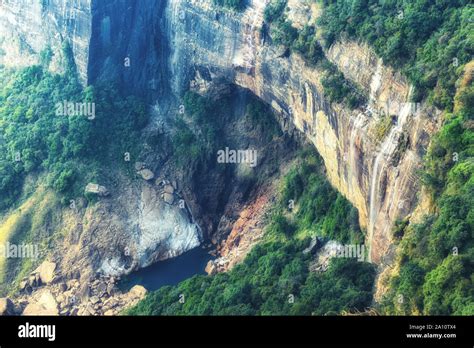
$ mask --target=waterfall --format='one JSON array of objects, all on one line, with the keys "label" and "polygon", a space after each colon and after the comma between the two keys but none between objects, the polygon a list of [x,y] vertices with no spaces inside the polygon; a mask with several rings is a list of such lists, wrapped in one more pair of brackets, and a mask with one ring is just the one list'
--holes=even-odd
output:
[{"label": "waterfall", "polygon": [[349,190],[352,186],[352,181],[353,173],[355,173],[358,171],[352,166],[357,162],[355,159],[355,142],[358,132],[363,128],[365,123],[367,119],[365,113],[359,113],[355,119],[354,119],[350,134],[349,153],[349,157],[344,153],[344,160],[348,162],[349,173],[347,182],[348,180]]},{"label": "waterfall", "polygon": [[[370,188],[370,198],[368,222],[368,230],[369,234],[368,239],[369,245],[371,245],[375,228],[375,224],[379,213],[379,197],[380,180],[386,168],[391,155],[396,150],[403,128],[411,114],[411,103],[406,102],[401,104],[396,124],[391,129],[388,135],[380,146],[380,149],[377,153],[374,163],[372,173],[372,178]],[[371,253],[369,253],[369,261],[371,261]],[[413,90],[410,88],[409,96]]]},{"label": "waterfall", "polygon": [[257,0],[258,1],[253,1],[249,7],[245,16],[251,17],[250,21],[249,19],[250,26],[246,26],[244,33],[243,32],[244,38],[243,40],[244,44],[243,49],[244,51],[241,56],[237,55],[234,59],[234,65],[239,66],[245,67],[248,73],[250,73],[251,69],[255,67],[256,57],[257,43],[255,39],[255,33],[258,27],[262,26],[263,20],[263,14],[267,1]]}]

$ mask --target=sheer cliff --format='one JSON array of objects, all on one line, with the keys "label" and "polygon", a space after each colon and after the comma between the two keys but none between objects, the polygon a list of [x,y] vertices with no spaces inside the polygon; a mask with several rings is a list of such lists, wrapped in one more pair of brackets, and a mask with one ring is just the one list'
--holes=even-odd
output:
[{"label": "sheer cliff", "polygon": [[[168,39],[171,44],[170,68],[173,73],[172,88],[177,91],[186,88],[188,83],[198,89],[207,88],[214,82],[218,84],[227,81],[247,88],[273,107],[276,112],[282,115],[284,129],[298,128],[314,144],[324,159],[329,179],[359,210],[361,224],[368,229],[367,242],[371,248],[371,259],[378,264],[388,254],[391,243],[390,231],[394,220],[406,217],[416,205],[419,180],[416,174],[431,135],[437,130],[439,111],[422,104],[410,104],[410,87],[407,81],[397,72],[385,66],[366,45],[348,41],[338,42],[328,50],[327,56],[348,77],[369,94],[369,102],[361,109],[351,110],[339,104],[331,104],[324,94],[320,81],[322,72],[309,66],[297,54],[286,55],[280,47],[270,44],[262,33],[264,1],[252,1],[245,13],[238,15],[215,7],[211,1],[195,1],[171,2],[166,12]],[[317,14],[308,1],[289,1],[289,10],[296,23],[306,23]],[[374,134],[378,123],[384,113],[393,116],[393,124],[388,132],[378,139]]]},{"label": "sheer cliff", "polygon": [[[419,188],[418,170],[431,136],[438,128],[439,112],[427,105],[410,103],[411,86],[400,73],[388,67],[364,44],[347,40],[337,42],[325,52],[327,57],[351,80],[368,94],[368,103],[355,111],[341,104],[331,103],[324,93],[320,80],[323,72],[308,65],[298,54],[289,54],[281,47],[274,45],[262,29],[266,1],[250,0],[246,11],[239,13],[215,6],[212,0],[110,0],[59,0],[39,1],[19,0],[0,3],[0,63],[9,66],[24,66],[39,61],[44,48],[49,47],[57,54],[51,69],[61,70],[60,48],[66,41],[71,44],[76,65],[83,84],[110,80],[119,81],[124,88],[145,96],[160,109],[168,107],[185,91],[191,89],[203,94],[214,95],[231,83],[249,90],[272,107],[279,117],[282,128],[290,133],[297,129],[315,146],[323,158],[330,182],[357,207],[361,223],[367,230],[366,242],[370,247],[371,261],[384,265],[384,257],[392,255],[391,229],[394,222],[409,215],[417,204]],[[289,12],[294,23],[301,26],[318,15],[318,10],[308,1],[288,1]],[[384,114],[391,117],[389,129],[381,135],[377,131]],[[145,184],[139,191],[144,201],[154,200]],[[110,266],[113,259],[107,259],[106,265]]]}]

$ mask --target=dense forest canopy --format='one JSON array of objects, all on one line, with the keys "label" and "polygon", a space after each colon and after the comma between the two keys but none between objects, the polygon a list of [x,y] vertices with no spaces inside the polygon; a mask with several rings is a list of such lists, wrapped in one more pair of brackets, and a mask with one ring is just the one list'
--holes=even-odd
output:
[{"label": "dense forest canopy", "polygon": [[[144,104],[134,97],[121,95],[114,86],[90,86],[84,89],[78,82],[73,64],[69,62],[69,67],[64,74],[55,74],[48,71],[47,66],[34,66],[15,72],[3,68],[0,72],[1,83],[0,98],[0,132],[2,136],[0,143],[0,211],[14,206],[21,193],[22,183],[27,174],[43,172],[48,173],[47,184],[66,198],[72,198],[83,194],[84,188],[88,180],[101,180],[101,169],[112,157],[118,164],[126,151],[134,156],[138,155],[137,145],[139,138],[139,132],[147,123],[148,113]],[[66,113],[58,113],[58,106],[78,103],[94,105],[94,115],[74,115]],[[113,115],[114,122],[109,122]]]}]

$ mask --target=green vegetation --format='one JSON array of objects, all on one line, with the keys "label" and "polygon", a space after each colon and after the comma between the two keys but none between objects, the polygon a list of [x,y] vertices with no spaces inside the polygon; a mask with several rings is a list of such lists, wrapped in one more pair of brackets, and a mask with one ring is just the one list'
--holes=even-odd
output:
[{"label": "green vegetation", "polygon": [[324,53],[319,43],[316,38],[316,28],[311,25],[306,25],[302,30],[298,31],[286,17],[285,12],[287,4],[287,0],[274,0],[266,7],[264,15],[266,23],[271,25],[271,37],[276,44],[282,45],[300,54],[309,65],[316,66],[319,62],[325,58]]},{"label": "green vegetation", "polygon": [[[433,140],[426,158],[426,167],[422,178],[431,194],[431,198],[437,207],[438,213],[426,217],[422,223],[408,226],[398,225],[393,233],[397,236],[404,236],[400,244],[400,273],[391,280],[391,289],[382,306],[387,313],[408,314],[420,313],[430,315],[474,315],[474,309],[474,153],[473,111],[474,89],[472,72],[474,67],[473,62],[465,67],[465,75],[461,81],[455,100],[453,113],[446,114],[444,126]],[[403,302],[398,301],[401,295],[405,298]]]},{"label": "green vegetation", "polygon": [[405,1],[351,0],[322,0],[324,11],[319,23],[323,28],[323,37],[328,47],[343,34],[355,39],[366,40],[386,63],[402,70],[416,88],[414,100],[419,101],[426,97],[438,107],[444,109],[452,109],[456,82],[462,70],[462,66],[471,60],[474,53],[474,24],[472,20],[474,13],[474,7],[469,0],[431,1],[427,0]]},{"label": "green vegetation", "polygon": [[[334,190],[324,176],[320,171],[322,164],[319,158],[304,153],[305,160],[298,166],[292,169],[284,179],[284,188],[282,192],[283,201],[288,202],[297,202],[292,216],[289,216],[291,223],[294,227],[295,233],[316,233],[316,235],[345,243],[363,243],[364,237],[359,227],[358,220],[358,212],[345,198]],[[284,225],[281,221],[285,217],[280,217],[273,222]],[[286,235],[290,229],[285,228]]]},{"label": "green vegetation", "polygon": [[316,38],[316,30],[314,26],[306,25],[298,34],[296,40],[293,40],[292,46],[293,50],[301,54],[301,55],[307,63],[313,66],[317,65],[318,62],[322,61],[325,57],[323,50]]},{"label": "green vegetation", "polygon": [[[465,67],[473,55],[473,21],[474,7],[467,1],[430,1],[420,0],[408,2],[384,1],[322,0],[325,7],[319,23],[323,28],[323,37],[328,47],[343,34],[353,39],[366,40],[387,63],[401,70],[416,88],[415,101],[426,98],[437,107],[447,110],[443,127],[433,140],[427,156],[423,180],[431,195],[431,199],[438,213],[426,217],[422,223],[410,226],[407,221],[399,221],[394,228],[393,235],[400,244],[399,274],[390,280],[388,293],[382,304],[383,311],[389,314],[418,314],[441,315],[451,314],[470,315],[474,314],[474,214],[473,143],[472,118],[474,108],[472,78],[472,65]],[[391,121],[389,116],[382,119],[376,130],[376,137],[382,138],[391,126]],[[463,70],[466,74],[461,78]]]},{"label": "green vegetation", "polygon": [[[129,310],[126,314],[135,315],[314,315],[337,314],[345,310],[363,310],[370,305],[372,287],[375,273],[372,265],[351,259],[334,258],[331,262],[328,271],[323,273],[309,273],[308,268],[311,256],[302,252],[309,243],[309,237],[317,234],[354,243],[362,239],[362,235],[354,219],[354,209],[338,194],[326,182],[322,173],[320,160],[314,153],[304,152],[301,159],[284,181],[280,199],[270,219],[264,240],[253,249],[243,262],[230,271],[212,276],[196,276],[183,282],[176,286],[168,286],[151,293],[135,307]],[[294,209],[288,209],[288,199],[294,200],[295,205]],[[184,303],[178,301],[184,298]],[[297,221],[302,220],[301,226]]]},{"label": "green vegetation", "polygon": [[279,21],[280,20],[285,19],[285,12],[287,5],[288,0],[271,0],[267,5],[264,11],[264,21],[268,24]]},{"label": "green vegetation", "polygon": [[271,36],[273,40],[276,44],[284,46],[291,49],[294,41],[298,38],[298,30],[292,26],[291,22],[282,17],[276,21],[271,31]]},{"label": "green vegetation", "polygon": [[[176,129],[172,137],[172,143],[174,152],[173,156],[178,165],[183,165],[199,161],[207,162],[216,154],[217,150],[225,146],[222,142],[224,128],[229,120],[229,116],[232,112],[232,99],[236,92],[232,92],[216,100],[201,96],[196,93],[188,91],[183,98],[184,113],[176,116],[175,127]],[[275,136],[281,136],[281,131],[277,123],[274,118],[270,108],[255,97],[248,104],[246,110],[246,118],[249,122],[259,134],[264,134],[266,142],[270,142]]]},{"label": "green vegetation", "polygon": [[[27,275],[40,263],[45,251],[49,249],[56,239],[64,237],[64,231],[59,230],[61,206],[84,194],[85,185],[90,181],[105,184],[115,168],[126,169],[133,173],[131,163],[124,160],[125,153],[129,153],[132,160],[140,155],[140,131],[148,122],[148,114],[144,104],[134,97],[125,96],[112,86],[90,86],[84,89],[78,82],[69,49],[65,46],[64,51],[68,65],[64,75],[50,73],[47,69],[53,53],[49,48],[41,53],[42,66],[34,66],[13,72],[0,66],[0,214],[9,209],[0,226],[0,243],[26,244],[39,246],[40,259],[18,258],[0,260],[0,283],[5,284],[0,288],[3,295],[15,290],[19,279]],[[73,114],[58,112],[64,104],[89,103],[90,107],[81,110],[85,113]]]},{"label": "green vegetation", "polygon": [[0,227],[0,240],[4,246],[6,242],[16,245],[33,245],[38,247],[38,258],[7,258],[0,260],[0,295],[4,296],[8,293],[12,293],[16,290],[20,280],[36,268],[42,261],[45,255],[44,251],[49,249],[51,244],[55,239],[64,237],[62,233],[57,233],[57,226],[61,226],[60,207],[60,203],[57,195],[52,192],[46,192],[40,188],[35,191],[18,209],[8,216]]},{"label": "green vegetation", "polygon": [[352,109],[354,109],[366,103],[366,98],[358,87],[353,83],[345,78],[343,74],[338,70],[336,66],[328,61],[325,61],[322,65],[326,72],[321,80],[324,90],[324,94],[328,97],[331,102],[343,103]]},{"label": "green vegetation", "polygon": [[321,80],[325,94],[331,102],[339,103],[343,103],[352,109],[358,108],[366,102],[366,98],[361,90],[353,83],[346,79],[336,66],[328,61],[318,40],[316,34],[316,26],[308,24],[303,29],[298,31],[286,17],[285,12],[287,4],[287,0],[274,0],[268,5],[265,11],[265,21],[271,26],[270,35],[275,43],[287,47],[288,49],[301,55],[307,64],[314,67],[318,67],[325,71],[324,75]]},{"label": "green vegetation", "polygon": [[227,97],[222,98],[218,103],[192,92],[186,92],[183,98],[183,104],[185,113],[178,115],[175,124],[176,130],[172,138],[172,143],[174,151],[174,158],[178,165],[183,165],[200,160],[207,161],[217,150],[221,130],[224,120],[223,115],[229,112],[230,103]]},{"label": "green vegetation", "polygon": [[[70,65],[65,75],[52,74],[41,66],[32,66],[17,72],[0,69],[1,88],[0,93],[0,160],[0,211],[10,207],[14,207],[23,187],[24,178],[29,174],[48,172],[47,182],[49,186],[64,195],[66,201],[70,198],[82,195],[86,181],[102,179],[101,170],[105,171],[104,164],[123,163],[124,153],[129,152],[132,158],[137,158],[138,154],[137,144],[140,138],[139,131],[147,124],[147,114],[145,106],[135,98],[122,95],[112,86],[87,87],[84,91],[77,80],[74,67]],[[57,113],[58,105],[65,103],[89,103],[95,107],[95,115],[64,116]],[[44,61],[51,60],[47,49],[44,54]]]},{"label": "green vegetation", "polygon": [[242,11],[246,9],[247,5],[247,0],[213,0],[215,4],[219,6],[229,8],[238,11]]},{"label": "green vegetation", "polygon": [[267,141],[272,140],[276,136],[281,136],[282,134],[281,130],[274,118],[270,109],[268,105],[264,104],[256,99],[253,99],[247,106],[246,113],[249,120],[252,125],[255,125],[256,130],[261,134],[265,136]]},{"label": "green vegetation", "polygon": [[379,119],[375,125],[374,130],[374,137],[377,142],[381,141],[387,136],[391,129],[393,125],[393,121],[391,116],[386,114],[382,114]]}]

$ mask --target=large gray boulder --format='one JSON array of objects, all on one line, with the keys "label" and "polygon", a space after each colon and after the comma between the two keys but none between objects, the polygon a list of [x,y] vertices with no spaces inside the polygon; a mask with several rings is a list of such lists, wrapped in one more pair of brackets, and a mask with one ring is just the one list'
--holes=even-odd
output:
[{"label": "large gray boulder", "polygon": [[152,180],[154,178],[154,174],[151,170],[147,169],[143,169],[139,171],[138,174],[140,174],[143,179],[147,181],[150,180]]},{"label": "large gray boulder", "polygon": [[41,281],[42,284],[48,284],[52,282],[55,276],[56,265],[54,262],[44,261],[35,271],[34,273],[36,273]]},{"label": "large gray boulder", "polygon": [[25,308],[22,315],[29,316],[47,316],[52,315],[56,316],[59,315],[58,304],[55,298],[50,291],[46,289],[42,289],[35,294],[31,299],[31,301]]}]

